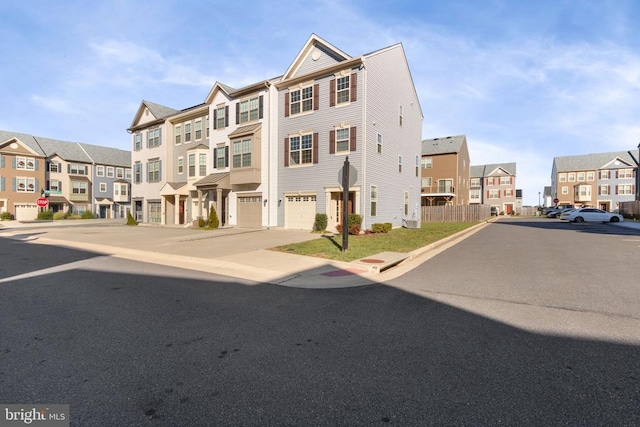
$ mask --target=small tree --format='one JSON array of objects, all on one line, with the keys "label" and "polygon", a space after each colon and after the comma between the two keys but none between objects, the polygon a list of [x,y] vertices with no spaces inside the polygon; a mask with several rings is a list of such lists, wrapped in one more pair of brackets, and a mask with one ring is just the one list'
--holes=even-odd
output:
[{"label": "small tree", "polygon": [[216,211],[213,205],[210,207],[209,218],[209,228],[213,229],[217,229],[219,226],[219,219],[217,215]]},{"label": "small tree", "polygon": [[326,214],[322,213],[317,213],[315,217],[314,227],[314,231],[322,232],[326,230],[328,222],[328,218]]},{"label": "small tree", "polygon": [[133,217],[130,211],[129,213],[128,211],[127,216],[127,225],[134,226],[134,225],[138,225],[138,223]]}]

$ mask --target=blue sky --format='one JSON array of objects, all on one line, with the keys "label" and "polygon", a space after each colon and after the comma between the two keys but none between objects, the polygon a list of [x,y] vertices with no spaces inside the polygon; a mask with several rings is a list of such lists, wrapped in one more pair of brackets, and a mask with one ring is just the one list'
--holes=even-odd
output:
[{"label": "blue sky", "polygon": [[538,192],[549,184],[553,157],[635,149],[640,141],[640,4],[633,0],[520,0],[324,1],[253,1],[233,2],[174,0],[157,1],[109,0],[88,3],[80,0],[3,0],[0,4],[0,129],[59,139],[130,149],[130,138],[126,132],[142,99],[179,109],[202,103],[216,80],[236,88],[283,74],[312,32],[354,57],[400,42],[405,49],[424,114],[423,138],[467,134],[472,164],[517,162],[517,185],[524,190],[524,204],[538,204]]}]

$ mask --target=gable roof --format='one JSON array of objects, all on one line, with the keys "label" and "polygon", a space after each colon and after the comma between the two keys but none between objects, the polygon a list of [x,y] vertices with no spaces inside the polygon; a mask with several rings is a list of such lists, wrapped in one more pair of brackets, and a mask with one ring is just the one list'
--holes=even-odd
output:
[{"label": "gable roof", "polygon": [[149,101],[143,100],[140,105],[128,130],[133,130],[136,126],[145,110],[146,109],[152,114],[155,120],[149,123],[145,123],[144,126],[150,125],[150,123],[154,123],[162,121],[167,117],[174,114],[178,113],[180,111],[175,109],[151,102]]},{"label": "gable roof", "polygon": [[456,136],[452,136],[422,140],[422,155],[448,154],[455,153],[459,153],[466,140],[466,135],[460,135]]},{"label": "gable roof", "polygon": [[487,164],[485,165],[475,165],[470,167],[470,178],[481,178],[486,177],[491,175],[498,170],[503,170],[505,174],[510,175],[516,176],[516,165],[515,161],[510,163]]},{"label": "gable roof", "polygon": [[636,161],[629,151],[620,151],[618,152],[596,153],[582,155],[555,157],[553,161],[557,172],[592,170],[600,169],[604,167],[616,158],[626,163],[631,167],[636,166]]},{"label": "gable roof", "polygon": [[291,79],[307,57],[316,47],[332,55],[339,62],[352,59],[352,57],[315,34],[313,32],[294,60],[287,69],[281,78],[284,80]]}]

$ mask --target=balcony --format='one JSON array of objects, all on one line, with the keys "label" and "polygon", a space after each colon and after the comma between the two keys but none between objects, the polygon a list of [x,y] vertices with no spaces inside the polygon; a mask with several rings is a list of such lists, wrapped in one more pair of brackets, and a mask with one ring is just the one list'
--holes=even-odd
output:
[{"label": "balcony", "polygon": [[422,193],[426,195],[455,195],[455,188],[450,185],[439,185],[435,186],[430,186],[422,187]]}]

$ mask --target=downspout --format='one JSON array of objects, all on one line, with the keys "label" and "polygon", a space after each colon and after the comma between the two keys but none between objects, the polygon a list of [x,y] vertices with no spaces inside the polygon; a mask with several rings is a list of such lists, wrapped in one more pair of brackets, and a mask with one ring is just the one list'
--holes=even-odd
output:
[{"label": "downspout", "polygon": [[271,205],[272,201],[271,192],[271,128],[271,109],[272,99],[270,87],[269,82],[265,80],[265,87],[267,88],[267,92],[269,101],[268,103],[267,122],[267,150],[268,154],[267,169],[267,223],[267,229],[269,229],[271,225]]},{"label": "downspout", "polygon": [[362,100],[363,104],[362,113],[363,117],[362,121],[363,125],[362,138],[362,164],[361,168],[362,172],[361,205],[362,221],[362,230],[367,229],[366,210],[366,203],[368,191],[367,190],[367,171],[366,164],[367,142],[367,98],[366,100],[367,92],[367,77],[366,68],[364,62],[365,60],[363,56],[361,68],[363,76],[362,93],[363,91]]}]

